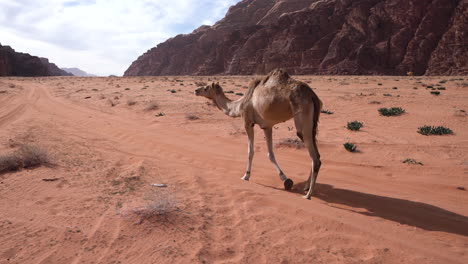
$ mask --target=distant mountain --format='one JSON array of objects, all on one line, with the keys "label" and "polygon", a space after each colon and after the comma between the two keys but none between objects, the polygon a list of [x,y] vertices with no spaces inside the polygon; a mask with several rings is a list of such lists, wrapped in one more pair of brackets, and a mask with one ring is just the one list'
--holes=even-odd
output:
[{"label": "distant mountain", "polygon": [[168,75],[264,74],[280,66],[291,74],[351,74],[404,75],[408,72],[412,72],[416,75],[468,75],[468,23],[467,0],[440,0],[426,1],[388,0],[243,0],[230,8],[225,17],[212,26],[201,26],[190,34],[177,35],[149,50],[134,61],[123,76]]},{"label": "distant mountain", "polygon": [[78,68],[60,68],[63,70],[74,75],[74,76],[85,77],[97,77],[97,75],[91,74],[88,73]]},{"label": "distant mountain", "polygon": [[17,52],[9,46],[2,46],[0,43],[0,76],[23,76],[27,77],[40,76],[72,76],[72,74],[64,71],[57,67],[54,63],[50,63],[47,58],[42,58],[25,53]]}]

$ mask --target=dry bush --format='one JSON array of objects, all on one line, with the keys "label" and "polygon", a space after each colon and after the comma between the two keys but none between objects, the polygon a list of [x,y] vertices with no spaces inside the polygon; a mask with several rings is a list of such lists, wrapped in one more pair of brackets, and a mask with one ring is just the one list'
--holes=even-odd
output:
[{"label": "dry bush", "polygon": [[132,98],[130,98],[127,100],[127,104],[128,106],[132,106],[138,103],[137,102],[137,101]]},{"label": "dry bush", "polygon": [[201,81],[199,82],[195,82],[193,83],[197,86],[205,86],[208,84],[205,82]]},{"label": "dry bush", "polygon": [[199,117],[193,114],[187,114],[186,117],[186,119],[192,121],[200,119]]},{"label": "dry bush", "polygon": [[132,210],[133,213],[140,217],[139,224],[146,220],[155,219],[161,217],[166,217],[170,214],[180,209],[177,207],[178,203],[174,191],[170,189],[159,189],[159,188],[149,192],[144,198],[145,204],[141,207],[136,208]]},{"label": "dry bush", "polygon": [[114,107],[116,104],[113,100],[109,98],[107,101],[108,104],[112,107]]},{"label": "dry bush", "polygon": [[18,151],[17,151],[20,157],[22,158],[22,162],[23,168],[27,168],[36,167],[42,165],[46,165],[50,164],[50,163],[48,155],[46,151],[36,146],[28,145],[21,145]]},{"label": "dry bush", "polygon": [[275,145],[278,147],[286,147],[300,149],[305,147],[303,142],[300,140],[296,138],[285,138],[287,139],[283,139]]},{"label": "dry bush", "polygon": [[4,173],[12,171],[17,171],[23,168],[30,168],[37,167],[43,165],[50,165],[49,157],[46,151],[36,146],[22,144],[17,150],[12,153],[0,156],[0,173]]},{"label": "dry bush", "polygon": [[159,106],[157,102],[153,100],[152,100],[150,101],[149,101],[147,106],[146,106],[144,110],[147,111],[151,111],[159,109]]}]

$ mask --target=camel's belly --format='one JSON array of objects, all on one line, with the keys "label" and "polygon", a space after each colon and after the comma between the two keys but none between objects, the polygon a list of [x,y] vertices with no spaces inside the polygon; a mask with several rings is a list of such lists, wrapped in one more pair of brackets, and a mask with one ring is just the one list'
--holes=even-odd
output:
[{"label": "camel's belly", "polygon": [[263,120],[266,124],[273,125],[277,123],[283,122],[288,120],[292,118],[292,111],[288,100],[284,100],[280,98],[270,97],[264,97],[260,99],[253,100],[253,106],[257,113]]}]

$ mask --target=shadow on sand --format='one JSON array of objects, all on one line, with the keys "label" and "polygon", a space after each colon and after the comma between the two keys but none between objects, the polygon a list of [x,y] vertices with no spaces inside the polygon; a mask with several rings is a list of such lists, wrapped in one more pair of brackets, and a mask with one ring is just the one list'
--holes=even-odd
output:
[{"label": "shadow on sand", "polygon": [[[335,188],[332,185],[316,183],[315,189],[315,193],[312,199],[319,199],[328,203],[339,204],[355,208],[359,210],[341,208],[339,209],[347,210],[364,215],[383,218],[385,219],[431,231],[438,231],[447,232],[464,236],[468,236],[468,217],[448,211],[444,209],[428,204],[402,199],[388,197],[364,193],[350,190]],[[306,183],[305,181],[297,184],[293,187],[292,192],[304,195],[303,189]],[[362,213],[361,208],[368,210]]]}]

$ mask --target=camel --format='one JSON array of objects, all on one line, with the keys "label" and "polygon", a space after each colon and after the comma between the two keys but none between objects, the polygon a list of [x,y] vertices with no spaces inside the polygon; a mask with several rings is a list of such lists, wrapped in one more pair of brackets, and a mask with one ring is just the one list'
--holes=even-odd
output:
[{"label": "camel", "polygon": [[254,125],[258,125],[263,129],[268,149],[268,156],[278,173],[287,191],[293,187],[293,181],[285,176],[275,158],[272,141],[272,129],[274,125],[294,118],[297,135],[304,143],[312,160],[311,170],[304,191],[308,191],[304,198],[308,199],[312,196],[315,184],[321,165],[320,155],[316,144],[317,127],[322,104],[319,98],[307,84],[293,79],[283,69],[275,69],[263,78],[259,78],[251,82],[245,95],[234,102],[226,97],[218,82],[195,90],[195,95],[205,97],[213,101],[215,105],[227,115],[231,117],[238,117],[242,116],[248,140],[248,161],[246,171],[241,179],[248,181],[251,175],[252,162],[254,154]]}]

